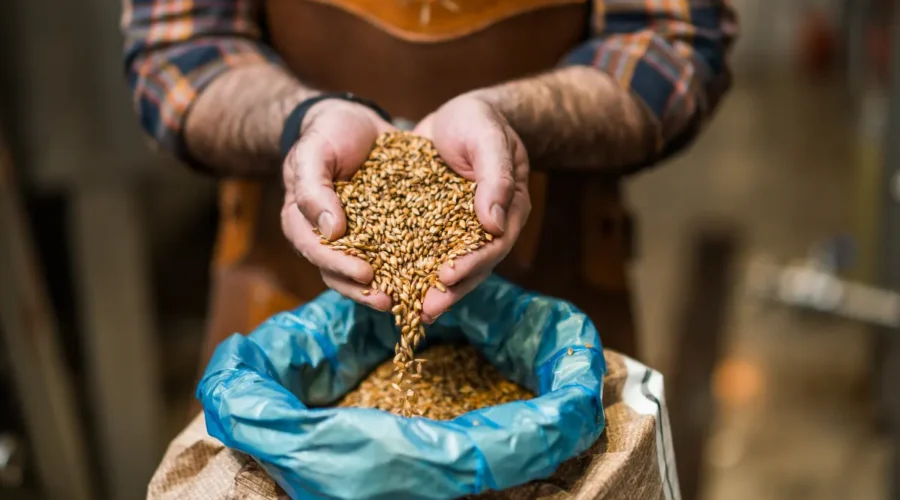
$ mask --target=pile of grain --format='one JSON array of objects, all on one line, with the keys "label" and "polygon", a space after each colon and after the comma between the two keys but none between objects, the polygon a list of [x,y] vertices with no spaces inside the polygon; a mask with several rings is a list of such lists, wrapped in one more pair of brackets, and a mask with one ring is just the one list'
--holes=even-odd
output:
[{"label": "pile of grain", "polygon": [[[507,380],[471,346],[437,345],[426,350],[423,354],[427,360],[425,383],[417,387],[418,408],[425,417],[437,420],[449,420],[470,411],[486,407],[534,397],[531,392]],[[398,405],[397,394],[390,380],[394,365],[389,359],[369,375],[358,388],[345,396],[337,406],[373,408],[394,412],[402,409],[402,405]]]},{"label": "pile of grain", "polygon": [[417,405],[417,395],[412,383],[422,377],[422,362],[413,358],[413,351],[425,335],[420,318],[425,294],[432,287],[444,292],[446,287],[438,280],[438,273],[444,263],[453,266],[454,259],[478,249],[493,239],[478,222],[474,209],[475,184],[454,173],[438,156],[430,140],[408,133],[394,132],[382,135],[364,166],[347,182],[336,182],[335,189],[344,208],[348,224],[345,236],[333,242],[323,238],[320,242],[369,262],[375,271],[375,278],[370,289],[361,290],[362,294],[385,293],[391,297],[396,324],[401,333],[392,361],[396,370],[392,386],[398,393],[399,413],[405,416],[425,413]]}]

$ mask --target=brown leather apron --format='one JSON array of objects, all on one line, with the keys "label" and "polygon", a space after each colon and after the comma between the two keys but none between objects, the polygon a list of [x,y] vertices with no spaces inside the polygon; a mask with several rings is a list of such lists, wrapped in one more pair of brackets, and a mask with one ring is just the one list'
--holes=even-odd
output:
[{"label": "brown leather apron", "polygon": [[[550,69],[571,49],[587,36],[589,7],[584,0],[371,0],[268,0],[266,10],[271,42],[298,77],[321,90],[350,91],[375,101],[395,116],[417,121],[459,93]],[[522,237],[497,272],[524,287],[572,301],[590,315],[598,328],[605,346],[634,357],[636,349],[626,265],[630,250],[631,226],[620,199],[617,180],[594,175],[549,171],[532,173],[530,189],[534,209]],[[234,332],[247,333],[269,316],[309,300],[325,289],[317,269],[296,254],[281,233],[279,211],[283,198],[280,185],[228,180],[221,184],[221,226],[214,264],[211,314],[204,366],[216,344]],[[430,13],[423,15],[425,4],[430,2]]]}]

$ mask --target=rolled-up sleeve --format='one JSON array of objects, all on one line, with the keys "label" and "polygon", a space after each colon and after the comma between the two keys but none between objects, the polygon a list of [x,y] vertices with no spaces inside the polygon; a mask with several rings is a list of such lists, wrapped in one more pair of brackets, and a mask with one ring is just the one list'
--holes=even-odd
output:
[{"label": "rolled-up sleeve", "polygon": [[214,78],[231,68],[253,64],[280,64],[277,55],[261,42],[261,31],[258,22],[258,0],[123,0],[122,29],[125,39],[124,60],[127,79],[133,94],[133,102],[144,130],[154,138],[162,148],[182,158],[186,157],[182,134],[186,116],[197,96]]},{"label": "rolled-up sleeve", "polygon": [[734,11],[726,0],[595,0],[595,36],[569,54],[565,63],[593,66],[611,75],[621,86],[628,89],[645,104],[656,125],[658,138],[658,154],[665,155],[678,149],[695,135],[716,107],[722,94],[731,86],[731,74],[725,57],[737,34],[737,19]]}]

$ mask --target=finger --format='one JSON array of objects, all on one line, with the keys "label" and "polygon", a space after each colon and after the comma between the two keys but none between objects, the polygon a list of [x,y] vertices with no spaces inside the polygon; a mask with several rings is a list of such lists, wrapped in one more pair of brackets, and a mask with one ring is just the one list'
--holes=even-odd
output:
[{"label": "finger", "polygon": [[431,288],[426,294],[423,304],[423,310],[421,320],[427,324],[432,324],[437,318],[480,284],[490,275],[489,271],[471,276],[452,287],[446,287],[446,291],[442,292],[436,288]]},{"label": "finger", "polygon": [[526,192],[515,197],[510,209],[509,220],[509,229],[504,235],[495,238],[477,250],[454,260],[452,265],[448,262],[443,265],[439,272],[439,280],[446,285],[455,285],[470,276],[490,271],[508,255],[519,236],[525,224],[530,213],[530,201]]},{"label": "finger", "polygon": [[413,133],[427,138],[433,138],[433,131],[432,127],[433,121],[433,113],[427,116],[414,127]]},{"label": "finger", "polygon": [[346,232],[346,219],[338,197],[334,190],[333,181],[336,167],[334,149],[330,142],[311,128],[291,151],[287,159],[292,168],[286,170],[285,176],[293,174],[293,179],[285,179],[285,186],[293,186],[293,197],[301,213],[320,230],[324,237],[330,240],[337,239]]},{"label": "finger", "polygon": [[322,279],[328,287],[336,291],[345,297],[359,303],[380,311],[388,311],[391,307],[391,298],[386,294],[377,290],[372,291],[370,287],[360,285],[360,283],[347,279],[339,275],[326,271],[322,271]]},{"label": "finger", "polygon": [[512,140],[500,124],[489,132],[476,136],[474,145],[470,153],[477,186],[474,203],[476,214],[487,231],[496,236],[504,234],[508,228],[508,214],[515,190],[514,161],[516,154],[517,141]]},{"label": "finger", "polygon": [[282,211],[282,226],[284,234],[297,250],[314,265],[325,271],[342,276],[363,285],[371,283],[374,277],[374,273],[370,265],[361,259],[349,256],[338,250],[333,249],[321,243],[320,239],[313,231],[311,224],[300,212],[296,205],[286,205]]},{"label": "finger", "polygon": [[495,268],[510,252],[514,242],[510,240],[504,241],[498,238],[488,243],[478,250],[454,260],[452,266],[446,262],[439,271],[439,281],[448,286],[455,286],[470,277]]}]

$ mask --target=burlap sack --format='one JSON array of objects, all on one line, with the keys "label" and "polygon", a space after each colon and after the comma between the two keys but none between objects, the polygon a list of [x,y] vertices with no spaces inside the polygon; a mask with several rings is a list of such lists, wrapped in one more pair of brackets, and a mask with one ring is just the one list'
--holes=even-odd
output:
[{"label": "burlap sack", "polygon": [[[478,500],[573,499],[636,500],[652,499],[679,500],[680,496],[667,414],[663,394],[663,382],[660,374],[631,359],[614,352],[605,351],[608,371],[605,381],[603,399],[607,423],[606,430],[592,449],[565,463],[549,478],[500,492],[490,492],[471,497]],[[249,456],[229,449],[206,433],[203,415],[199,415],[170,445],[148,488],[148,499],[155,500],[279,500],[289,498]]]}]

